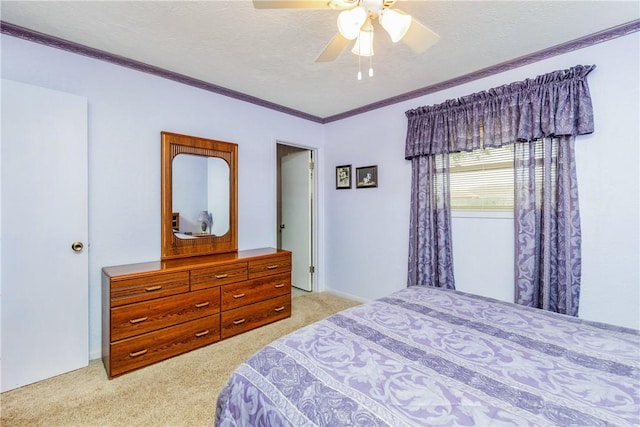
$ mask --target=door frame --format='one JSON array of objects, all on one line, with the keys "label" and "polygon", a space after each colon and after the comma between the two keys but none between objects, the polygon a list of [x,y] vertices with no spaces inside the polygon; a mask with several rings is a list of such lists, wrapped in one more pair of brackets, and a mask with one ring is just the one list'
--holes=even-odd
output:
[{"label": "door frame", "polygon": [[291,142],[275,138],[273,146],[275,162],[274,174],[275,188],[275,201],[274,206],[275,208],[274,241],[278,247],[279,237],[279,222],[280,218],[279,214],[281,205],[280,191],[280,173],[278,151],[278,145],[283,145],[310,151],[314,164],[312,184],[311,231],[311,262],[314,267],[314,272],[311,279],[311,292],[318,292],[318,276],[319,270],[318,261],[319,235],[318,231],[319,215],[318,190],[319,186],[318,171],[318,152],[317,148]]}]

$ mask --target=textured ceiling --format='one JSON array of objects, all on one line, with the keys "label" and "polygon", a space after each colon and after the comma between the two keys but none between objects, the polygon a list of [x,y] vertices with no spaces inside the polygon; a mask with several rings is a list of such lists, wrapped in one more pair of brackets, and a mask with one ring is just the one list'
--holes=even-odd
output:
[{"label": "textured ceiling", "polygon": [[[374,77],[357,81],[358,58],[347,49],[335,62],[315,63],[315,59],[336,33],[337,11],[301,9],[271,10],[255,9],[251,1],[13,1],[2,0],[0,14],[4,22],[174,72],[319,118],[326,118],[428,87],[633,21],[640,19],[640,2],[634,1],[399,1],[393,7],[408,13],[441,36],[440,41],[424,53],[417,54],[401,42],[394,45],[376,22],[373,61]],[[368,69],[368,60],[363,58],[363,70]]]}]

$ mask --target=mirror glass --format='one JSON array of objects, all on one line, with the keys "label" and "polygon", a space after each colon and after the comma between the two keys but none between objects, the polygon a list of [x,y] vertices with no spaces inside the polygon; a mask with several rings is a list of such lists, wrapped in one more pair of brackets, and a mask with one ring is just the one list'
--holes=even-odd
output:
[{"label": "mirror glass", "polygon": [[173,160],[172,165],[172,213],[179,218],[174,230],[176,237],[184,239],[209,235],[222,236],[229,232],[230,224],[230,170],[229,165],[224,159],[216,157],[209,157],[191,154],[177,154]]}]

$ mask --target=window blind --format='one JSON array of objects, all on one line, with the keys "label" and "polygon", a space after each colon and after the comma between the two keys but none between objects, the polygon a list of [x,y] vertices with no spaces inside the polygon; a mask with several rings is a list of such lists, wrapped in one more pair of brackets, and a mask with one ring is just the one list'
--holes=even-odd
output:
[{"label": "window blind", "polygon": [[450,154],[450,176],[451,210],[478,211],[513,211],[514,203],[514,145],[498,148],[482,149],[469,152],[464,152]]}]

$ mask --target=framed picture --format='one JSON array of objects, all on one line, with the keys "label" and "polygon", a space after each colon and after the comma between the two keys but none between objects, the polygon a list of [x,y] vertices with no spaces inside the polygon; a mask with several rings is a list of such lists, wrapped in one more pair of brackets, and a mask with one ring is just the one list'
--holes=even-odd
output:
[{"label": "framed picture", "polygon": [[356,168],[356,188],[372,188],[377,187],[378,183],[377,165],[373,166],[369,166]]},{"label": "framed picture", "polygon": [[336,189],[351,189],[351,165],[336,166]]}]

